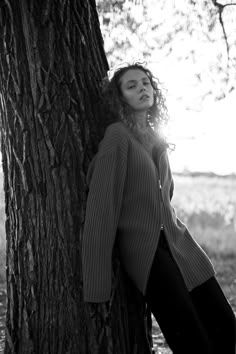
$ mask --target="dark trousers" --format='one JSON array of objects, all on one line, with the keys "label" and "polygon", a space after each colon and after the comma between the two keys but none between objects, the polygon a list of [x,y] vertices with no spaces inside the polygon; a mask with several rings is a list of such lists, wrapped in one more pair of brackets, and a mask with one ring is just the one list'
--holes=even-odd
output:
[{"label": "dark trousers", "polygon": [[236,328],[235,316],[218,283],[214,276],[210,279],[190,292],[187,289],[181,274],[170,252],[163,231],[161,237],[156,253],[149,277],[146,294],[146,300],[153,314],[157,321],[168,344],[174,354],[235,354]]}]

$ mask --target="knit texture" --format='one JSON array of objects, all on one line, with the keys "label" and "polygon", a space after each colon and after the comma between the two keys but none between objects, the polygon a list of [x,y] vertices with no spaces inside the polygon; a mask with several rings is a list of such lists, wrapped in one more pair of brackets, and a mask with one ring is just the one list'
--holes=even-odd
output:
[{"label": "knit texture", "polygon": [[166,238],[173,256],[179,268],[188,289],[190,290],[206,281],[215,274],[212,264],[206,254],[193,238],[187,228],[177,217],[174,209],[171,204],[171,196],[173,192],[173,181],[168,159],[167,149],[164,144],[157,144],[152,158],[142,145],[132,135],[122,122],[118,122],[110,125],[107,129],[104,138],[99,147],[99,151],[90,164],[87,177],[89,188],[84,229],[82,241],[82,260],[84,301],[91,302],[104,302],[109,300],[111,290],[112,268],[112,253],[115,239],[120,251],[120,259],[125,270],[141,292],[145,294],[148,278],[157,247],[160,233],[161,226],[164,226]]}]

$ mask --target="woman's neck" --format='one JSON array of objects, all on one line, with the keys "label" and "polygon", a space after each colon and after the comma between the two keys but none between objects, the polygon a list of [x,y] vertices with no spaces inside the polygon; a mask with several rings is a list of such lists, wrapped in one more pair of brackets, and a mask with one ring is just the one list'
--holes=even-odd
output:
[{"label": "woman's neck", "polygon": [[137,125],[138,128],[142,129],[146,129],[147,125],[147,119],[146,119],[147,117],[146,112],[135,112],[135,121]]}]

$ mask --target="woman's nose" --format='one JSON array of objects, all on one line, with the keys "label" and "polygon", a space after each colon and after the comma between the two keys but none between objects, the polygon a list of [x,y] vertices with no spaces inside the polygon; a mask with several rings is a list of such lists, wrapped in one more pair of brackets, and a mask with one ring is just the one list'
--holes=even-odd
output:
[{"label": "woman's nose", "polygon": [[146,89],[144,85],[142,84],[141,83],[140,90],[142,92],[146,90]]}]

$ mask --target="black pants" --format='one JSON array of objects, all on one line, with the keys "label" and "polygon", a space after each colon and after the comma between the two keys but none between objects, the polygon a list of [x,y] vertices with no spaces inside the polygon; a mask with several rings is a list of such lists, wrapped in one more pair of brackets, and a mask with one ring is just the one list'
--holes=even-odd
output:
[{"label": "black pants", "polygon": [[146,293],[146,300],[150,307],[151,311],[156,319],[169,346],[174,354],[235,354],[236,329],[235,318],[234,314],[217,281],[214,277],[190,292],[187,289],[181,274],[170,252],[163,231],[160,240],[151,270]]}]

